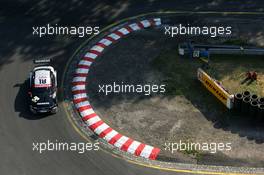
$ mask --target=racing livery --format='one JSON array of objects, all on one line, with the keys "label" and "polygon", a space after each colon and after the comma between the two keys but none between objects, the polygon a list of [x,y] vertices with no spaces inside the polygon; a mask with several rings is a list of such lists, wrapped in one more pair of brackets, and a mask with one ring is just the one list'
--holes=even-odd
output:
[{"label": "racing livery", "polygon": [[48,112],[52,113],[56,113],[57,111],[57,74],[53,67],[51,66],[37,66],[30,72],[29,81],[29,90],[28,92],[30,100],[30,111],[35,114],[38,113],[48,113]]}]

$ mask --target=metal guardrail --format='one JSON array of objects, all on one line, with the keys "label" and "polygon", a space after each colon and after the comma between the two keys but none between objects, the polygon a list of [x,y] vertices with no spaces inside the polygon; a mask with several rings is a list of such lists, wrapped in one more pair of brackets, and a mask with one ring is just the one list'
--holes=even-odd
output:
[{"label": "metal guardrail", "polygon": [[[210,54],[232,54],[237,55],[235,54],[248,55],[264,55],[264,48],[251,47],[247,46],[246,47],[235,45],[214,45],[196,44],[192,44],[191,46],[194,52],[195,51],[203,51],[208,50]],[[190,49],[186,43],[185,44],[179,45],[179,53],[182,55],[186,54],[190,52]],[[181,48],[181,52],[180,50]],[[181,54],[182,53],[184,54]]]}]

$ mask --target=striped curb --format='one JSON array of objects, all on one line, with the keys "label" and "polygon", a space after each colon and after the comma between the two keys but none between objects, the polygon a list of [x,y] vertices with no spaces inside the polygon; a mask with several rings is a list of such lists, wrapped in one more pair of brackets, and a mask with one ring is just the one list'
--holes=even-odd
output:
[{"label": "striped curb", "polygon": [[106,124],[94,111],[88,100],[88,96],[86,92],[86,80],[91,65],[99,55],[101,55],[104,49],[108,46],[114,43],[118,40],[132,32],[136,31],[153,26],[157,26],[161,25],[161,18],[156,18],[148,20],[143,20],[139,22],[126,25],[126,26],[116,30],[110,34],[106,36],[94,45],[84,56],[79,62],[75,70],[75,73],[72,82],[72,88],[73,102],[82,119],[92,131],[96,133],[99,137],[104,139],[110,144],[126,152],[128,152],[134,155],[154,160],[156,159],[161,149],[141,143],[125,136],[119,133]]}]

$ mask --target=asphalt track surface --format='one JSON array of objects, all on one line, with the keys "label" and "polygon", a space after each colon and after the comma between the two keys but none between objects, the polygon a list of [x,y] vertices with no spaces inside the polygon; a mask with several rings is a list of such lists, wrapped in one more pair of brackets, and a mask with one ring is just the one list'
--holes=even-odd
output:
[{"label": "asphalt track surface", "polygon": [[65,64],[77,48],[86,39],[75,37],[53,37],[39,38],[32,35],[32,26],[43,25],[54,21],[64,25],[84,25],[97,25],[103,27],[125,17],[134,16],[141,13],[164,10],[186,10],[235,11],[263,11],[263,4],[259,1],[248,1],[245,3],[232,3],[220,1],[204,1],[204,4],[200,4],[194,0],[183,3],[180,1],[162,1],[162,3],[155,1],[123,1],[125,2],[114,1],[110,3],[106,1],[85,1],[85,3],[77,1],[63,1],[59,2],[49,1],[12,1],[4,0],[0,2],[0,80],[1,84],[0,89],[0,168],[0,174],[7,175],[18,175],[51,174],[62,175],[79,174],[77,175],[87,174],[91,175],[98,174],[116,175],[143,174],[184,174],[158,170],[135,165],[114,157],[101,151],[92,151],[82,154],[68,151],[39,153],[32,151],[32,143],[50,140],[58,140],[62,142],[84,142],[80,135],[73,129],[66,116],[62,108],[56,115],[39,117],[33,116],[28,112],[27,108],[26,99],[27,93],[25,80],[27,79],[29,71],[33,68],[32,59],[42,57],[54,57],[53,65],[58,69],[60,83]]}]

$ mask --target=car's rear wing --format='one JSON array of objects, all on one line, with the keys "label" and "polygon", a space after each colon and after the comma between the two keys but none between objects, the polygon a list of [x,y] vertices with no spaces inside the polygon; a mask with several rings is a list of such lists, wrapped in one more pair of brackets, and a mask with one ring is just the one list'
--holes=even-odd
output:
[{"label": "car's rear wing", "polygon": [[33,60],[34,64],[42,64],[49,63],[53,60],[50,58],[46,58],[42,59],[35,59]]}]

